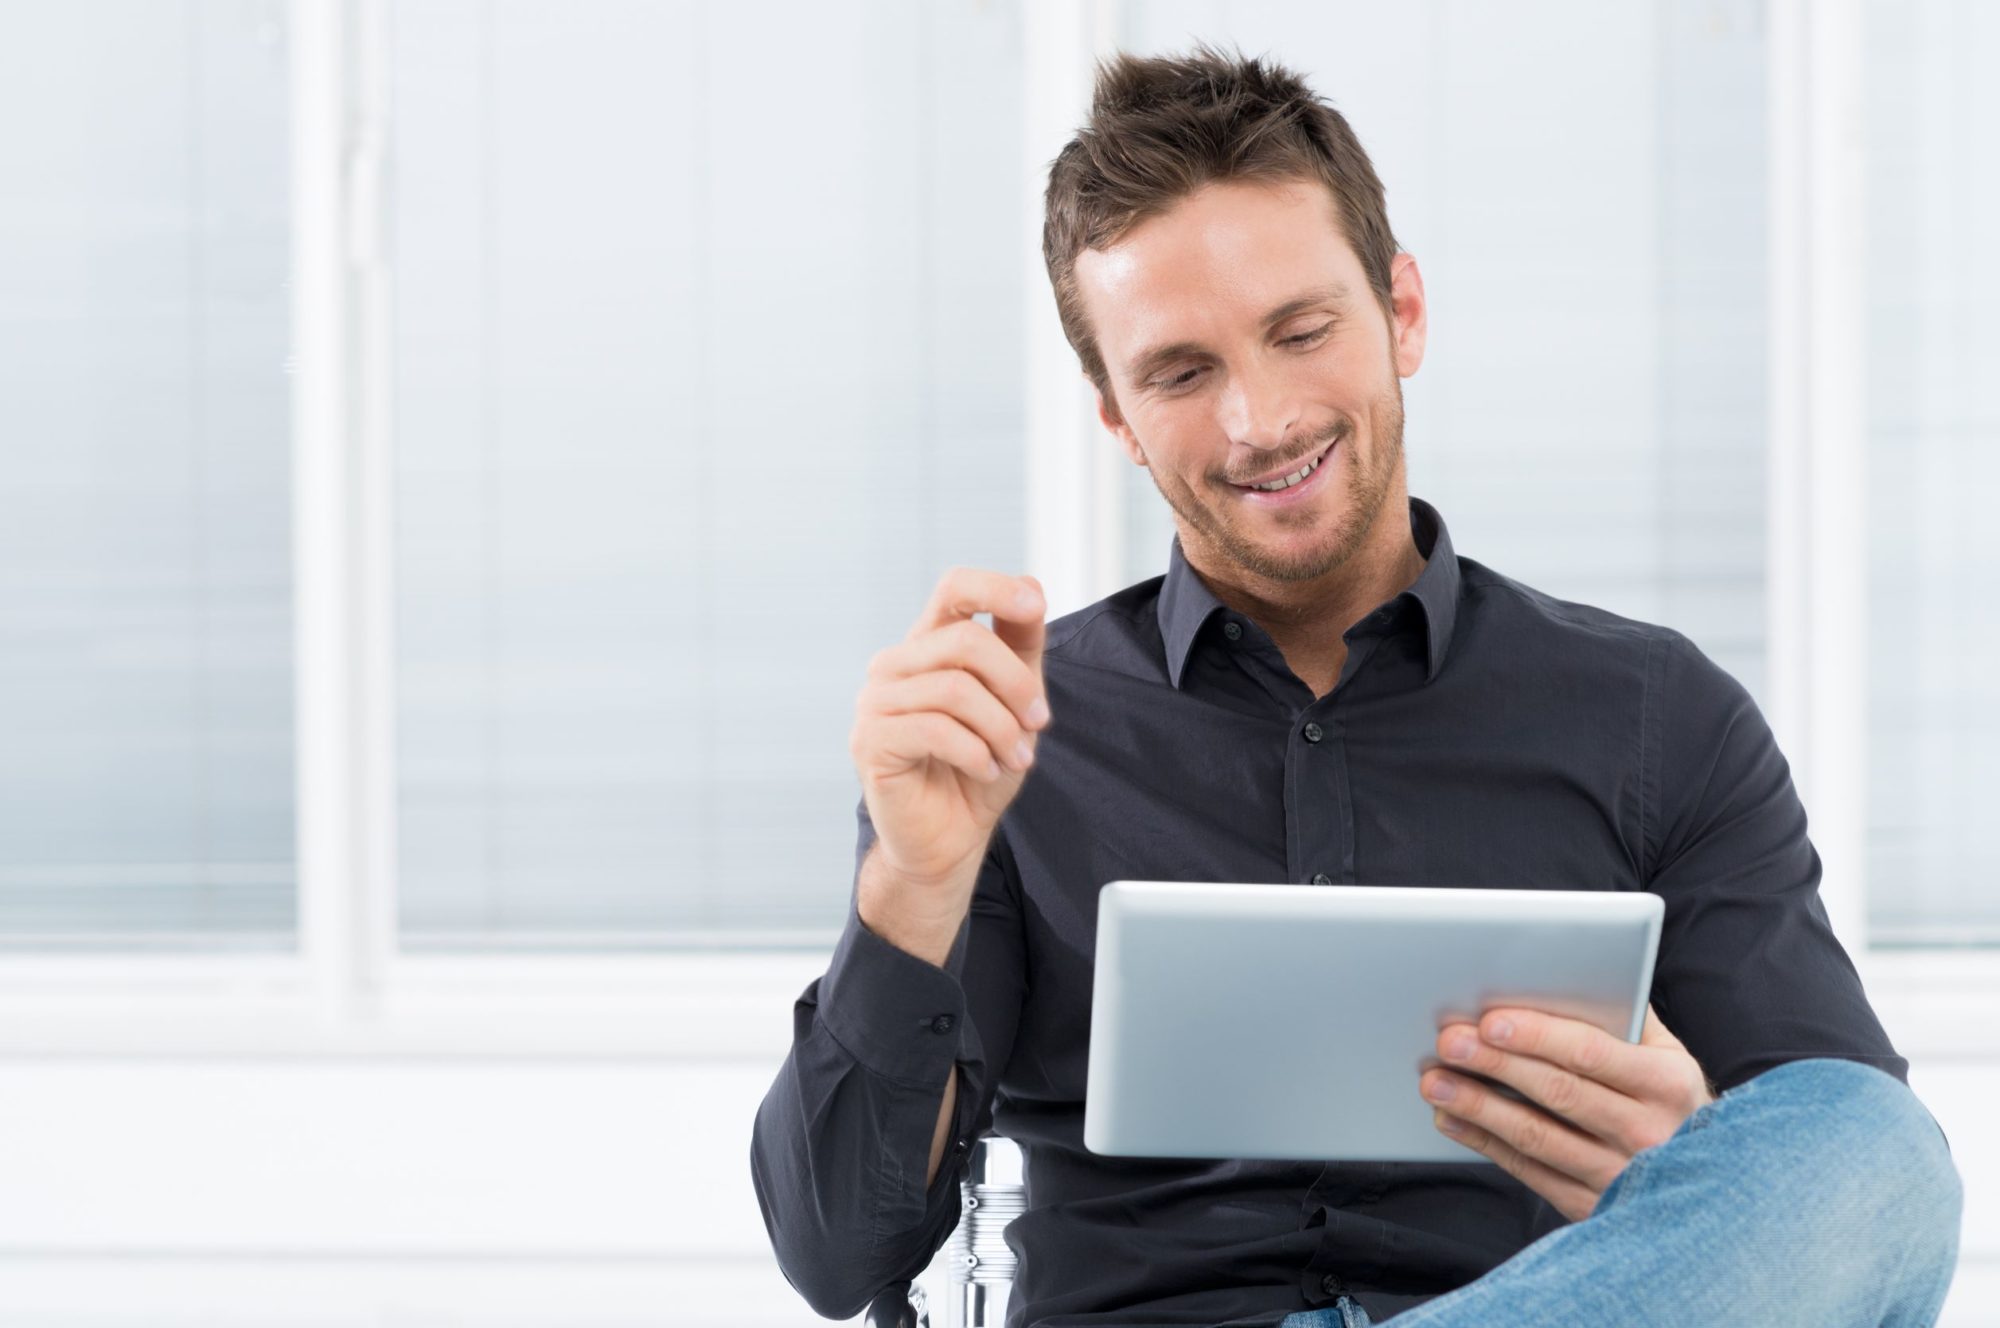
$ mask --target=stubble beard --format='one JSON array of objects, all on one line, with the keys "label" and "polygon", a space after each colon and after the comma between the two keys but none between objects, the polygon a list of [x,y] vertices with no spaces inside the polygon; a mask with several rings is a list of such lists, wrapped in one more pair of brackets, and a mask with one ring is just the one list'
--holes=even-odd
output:
[{"label": "stubble beard", "polygon": [[1321,577],[1346,563],[1359,550],[1380,517],[1402,462],[1403,406],[1398,376],[1391,370],[1389,391],[1377,399],[1371,412],[1379,427],[1366,450],[1354,446],[1358,431],[1349,420],[1338,423],[1347,430],[1339,446],[1322,465],[1342,465],[1349,493],[1338,511],[1322,522],[1324,536],[1299,552],[1265,545],[1231,518],[1244,501],[1234,497],[1234,487],[1219,503],[1237,505],[1221,510],[1206,503],[1175,477],[1164,483],[1158,470],[1148,465],[1154,484],[1180,521],[1184,533],[1193,530],[1209,548],[1253,575],[1280,583],[1296,583]]}]

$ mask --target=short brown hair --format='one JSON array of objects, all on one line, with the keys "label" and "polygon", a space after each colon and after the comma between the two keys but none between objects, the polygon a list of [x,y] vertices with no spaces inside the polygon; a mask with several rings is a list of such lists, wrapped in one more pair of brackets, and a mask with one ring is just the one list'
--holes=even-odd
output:
[{"label": "short brown hair", "polygon": [[1043,252],[1063,329],[1089,378],[1111,402],[1108,374],[1081,305],[1074,274],[1075,258],[1085,247],[1102,249],[1205,184],[1229,180],[1319,180],[1331,191],[1348,239],[1384,312],[1391,308],[1390,269],[1397,246],[1386,215],[1383,186],[1345,118],[1289,68],[1198,43],[1192,54],[1140,58],[1123,52],[1098,64],[1090,118],[1053,161],[1046,191]]}]

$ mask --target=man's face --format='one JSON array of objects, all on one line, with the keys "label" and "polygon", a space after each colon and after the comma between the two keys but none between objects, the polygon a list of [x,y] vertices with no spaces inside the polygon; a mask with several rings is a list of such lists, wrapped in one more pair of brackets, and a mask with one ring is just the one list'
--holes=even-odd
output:
[{"label": "man's face", "polygon": [[[1398,254],[1393,279],[1398,326],[1386,318],[1340,228],[1330,192],[1316,181],[1273,184],[1234,182],[1207,185],[1104,250],[1084,250],[1075,261],[1079,294],[1107,368],[1111,400],[1099,394],[1100,416],[1136,463],[1144,464],[1175,514],[1184,548],[1195,565],[1220,570],[1223,561],[1272,582],[1305,582],[1341,568],[1363,543],[1391,495],[1403,493],[1401,377],[1415,372],[1423,350],[1423,298],[1413,259]],[[1322,460],[1305,482],[1277,492],[1256,491],[1249,484],[1294,473],[1316,457]]]}]

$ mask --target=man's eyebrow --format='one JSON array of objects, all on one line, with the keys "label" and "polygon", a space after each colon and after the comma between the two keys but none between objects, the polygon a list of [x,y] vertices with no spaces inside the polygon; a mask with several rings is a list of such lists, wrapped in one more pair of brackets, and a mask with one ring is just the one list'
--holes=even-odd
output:
[{"label": "man's eyebrow", "polygon": [[[1268,312],[1261,321],[1261,327],[1268,329],[1301,312],[1318,305],[1346,303],[1352,291],[1345,282],[1335,282],[1305,291]],[[1130,362],[1127,373],[1131,380],[1140,381],[1167,363],[1188,355],[1202,353],[1205,348],[1195,342],[1184,341],[1148,348]]]}]

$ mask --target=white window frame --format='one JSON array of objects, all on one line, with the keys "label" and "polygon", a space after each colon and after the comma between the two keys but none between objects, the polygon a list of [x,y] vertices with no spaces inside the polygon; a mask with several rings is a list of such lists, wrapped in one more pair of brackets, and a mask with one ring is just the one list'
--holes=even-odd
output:
[{"label": "white window frame", "polygon": [[1866,527],[1864,34],[1861,0],[1769,0],[1770,315],[1767,522],[1767,616],[1769,718],[1806,807],[1823,867],[1821,899],[1899,1052],[1928,1060],[1988,1059],[1999,1053],[2000,949],[1900,950],[1872,945],[1867,938],[1868,733],[1867,715],[1868,553],[1854,533]]},{"label": "white window frame", "polygon": [[[817,952],[583,956],[404,954],[397,945],[388,312],[392,296],[380,246],[385,115],[384,0],[292,0],[294,545],[299,952],[289,955],[28,955],[0,958],[0,1054],[665,1058],[768,1062],[788,1046],[790,1002],[826,965]],[[1865,697],[1865,550],[1850,538],[1862,517],[1860,0],[1770,0],[1770,444],[1767,599],[1770,717],[1808,807],[1825,870],[1822,897],[1900,1051],[1932,1059],[2000,1054],[2000,951],[1898,952],[1864,946],[1866,766]],[[1093,61],[1112,47],[1118,29],[1116,0],[1033,0],[1024,7],[1026,103],[1022,230],[1027,299],[1028,562],[1042,570],[1054,615],[1093,601],[1123,584],[1124,475],[1059,327],[1039,256],[1042,172],[1085,109]],[[831,889],[846,885],[843,864],[829,864]]]}]

